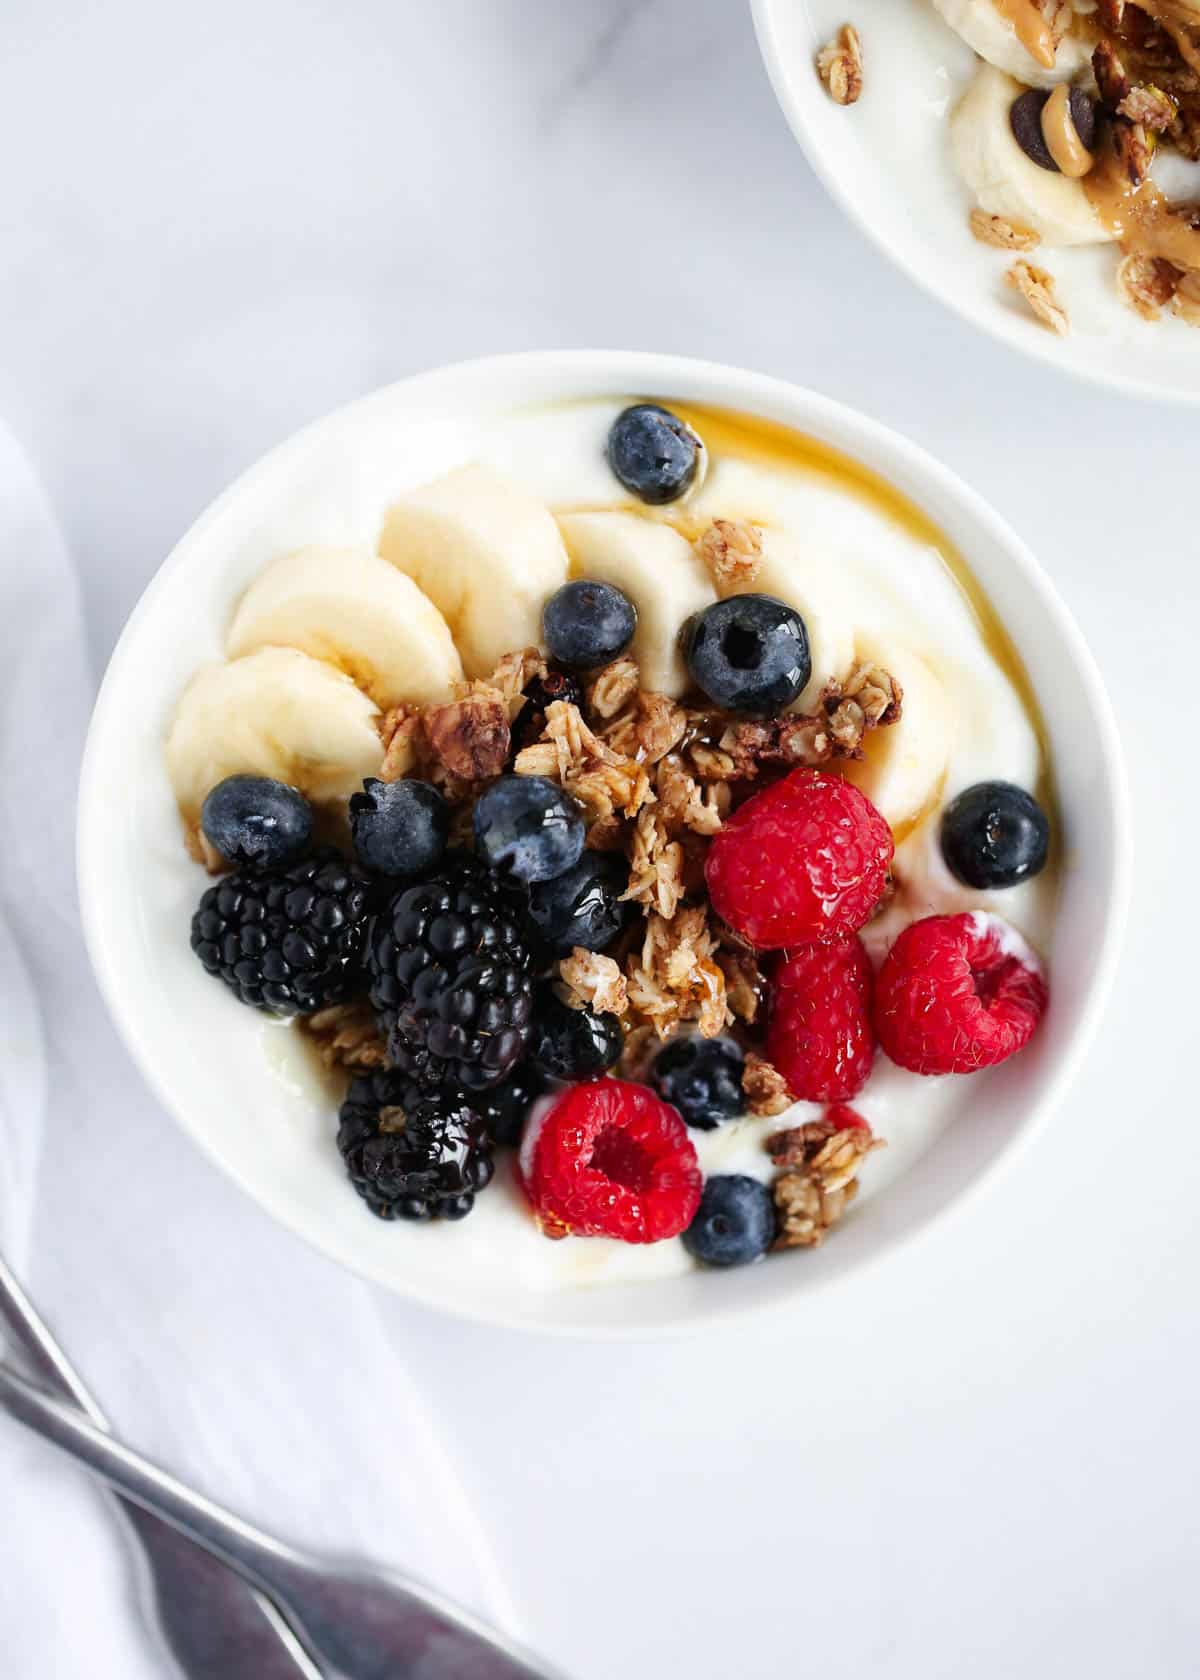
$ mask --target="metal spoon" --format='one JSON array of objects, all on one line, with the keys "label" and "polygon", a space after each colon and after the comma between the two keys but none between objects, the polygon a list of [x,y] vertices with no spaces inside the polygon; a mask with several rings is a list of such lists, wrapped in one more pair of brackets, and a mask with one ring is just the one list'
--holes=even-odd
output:
[{"label": "metal spoon", "polygon": [[[180,1671],[191,1680],[211,1680],[217,1673],[227,1680],[322,1680],[274,1606],[212,1555],[138,1506],[122,1501],[118,1503],[142,1552],[142,1585],[153,1619]],[[0,1313],[40,1381],[72,1402],[100,1428],[108,1427],[103,1414],[5,1262],[0,1256]]]},{"label": "metal spoon", "polygon": [[562,1680],[559,1676],[465,1612],[409,1578],[368,1563],[327,1560],[281,1542],[199,1494],[95,1426],[78,1411],[49,1396],[0,1363],[0,1407],[101,1476],[121,1494],[165,1520],[241,1574],[251,1585],[271,1598],[328,1680]]}]

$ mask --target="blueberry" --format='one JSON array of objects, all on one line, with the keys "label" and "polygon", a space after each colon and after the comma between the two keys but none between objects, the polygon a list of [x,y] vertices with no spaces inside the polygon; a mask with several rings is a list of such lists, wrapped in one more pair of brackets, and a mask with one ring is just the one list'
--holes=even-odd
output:
[{"label": "blueberry", "polygon": [[373,778],[364,782],[363,791],[352,796],[349,803],[351,833],[356,853],[365,867],[381,875],[406,876],[426,873],[440,860],[446,846],[449,827],[449,807],[443,795],[432,784],[405,778],[387,783]]},{"label": "blueberry", "polygon": [[511,1077],[495,1088],[471,1095],[471,1105],[480,1116],[492,1141],[498,1146],[515,1147],[519,1144],[524,1121],[532,1105],[545,1089],[545,1081],[540,1072],[527,1062],[520,1065]]},{"label": "blueberry", "polygon": [[768,1186],[753,1178],[741,1175],[719,1175],[706,1179],[697,1213],[681,1239],[686,1249],[697,1259],[708,1265],[726,1267],[746,1264],[761,1257],[772,1244],[776,1233],[776,1218],[772,1194]]},{"label": "blueberry", "polygon": [[576,864],[552,880],[539,883],[530,888],[528,914],[545,947],[554,955],[564,955],[577,946],[592,951],[603,951],[630,923],[637,910],[632,903],[620,901],[628,885],[628,866],[622,854],[602,853],[585,850]]},{"label": "blueberry", "polygon": [[677,1108],[689,1126],[709,1130],[742,1113],[745,1107],[743,1088],[744,1056],[741,1048],[733,1039],[722,1036],[710,1039],[694,1034],[673,1039],[658,1053],[651,1071],[650,1082],[664,1099]]},{"label": "blueberry", "polygon": [[629,645],[637,628],[637,608],[621,590],[610,584],[582,578],[563,585],[547,601],[543,610],[543,639],[552,658],[571,670],[587,671],[596,669],[617,658]]},{"label": "blueberry", "polygon": [[979,889],[1011,887],[1040,873],[1047,860],[1050,832],[1048,817],[1036,799],[1021,787],[1002,781],[989,781],[973,785],[957,796],[943,812],[940,835],[941,851],[949,870],[964,884]]},{"label": "blueberry", "polygon": [[684,421],[657,404],[632,405],[617,416],[610,429],[607,442],[607,459],[612,470],[625,488],[647,504],[658,505],[676,500],[688,490],[696,477],[702,444]]},{"label": "blueberry", "polygon": [[616,1016],[587,1009],[574,1009],[564,1002],[553,985],[547,983],[538,988],[535,1000],[530,1058],[536,1068],[551,1078],[567,1081],[588,1079],[601,1074],[615,1063],[621,1054],[624,1042],[623,1033]]},{"label": "blueberry", "polygon": [[746,594],[721,600],[693,617],[684,628],[684,654],[694,681],[715,704],[727,710],[768,715],[780,711],[796,699],[809,681],[812,665],[806,626],[797,612],[782,601],[768,595]]},{"label": "blueberry", "polygon": [[584,849],[585,821],[580,806],[548,777],[504,775],[491,785],[477,802],[474,814],[474,827],[478,851],[492,868],[509,872],[514,878],[529,883],[550,880],[575,865]]},{"label": "blueberry", "polygon": [[545,677],[534,677],[523,691],[523,704],[511,726],[512,751],[514,755],[540,738],[544,729],[546,711],[552,703],[559,702],[581,706],[583,702],[583,690],[576,678],[564,670],[550,668]]},{"label": "blueberry", "polygon": [[201,825],[206,838],[227,861],[273,868],[282,866],[298,858],[310,844],[313,824],[312,808],[297,789],[274,779],[239,773],[225,779],[208,792],[201,809]]}]

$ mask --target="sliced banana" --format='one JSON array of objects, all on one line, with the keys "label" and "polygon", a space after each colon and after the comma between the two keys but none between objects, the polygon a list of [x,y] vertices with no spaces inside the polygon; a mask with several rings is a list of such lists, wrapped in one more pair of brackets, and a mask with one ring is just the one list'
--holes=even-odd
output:
[{"label": "sliced banana", "polygon": [[994,0],[933,0],[936,9],[950,26],[987,63],[1019,79],[1025,86],[1048,87],[1076,75],[1089,61],[1089,49],[1086,42],[1076,34],[1067,35],[1059,42],[1053,67],[1044,66],[1022,44],[1010,15]]},{"label": "sliced banana", "polygon": [[555,522],[546,506],[489,467],[468,464],[407,494],[389,508],[380,544],[382,557],[414,580],[448,621],[467,677],[487,677],[504,654],[541,642],[541,610],[545,599],[567,579],[567,556]]},{"label": "sliced banana", "polygon": [[1039,234],[1048,245],[1067,246],[1106,242],[1115,237],[1104,225],[1088,198],[1081,181],[1039,167],[1028,158],[1011,133],[1010,107],[1023,90],[1020,84],[991,65],[982,65],[950,119],[951,150],[957,171],[984,211]]},{"label": "sliced banana", "polygon": [[282,556],[267,566],[242,598],[229,633],[227,652],[232,659],[268,646],[294,647],[340,668],[383,709],[404,703],[436,703],[448,698],[452,683],[462,677],[462,666],[447,624],[439,611],[412,580],[368,548],[313,546]]},{"label": "sliced banana", "polygon": [[794,608],[805,622],[812,661],[811,678],[791,710],[809,710],[829,680],[846,676],[855,662],[855,645],[852,607],[829,555],[823,555],[820,562],[803,545],[779,529],[765,528],[760,529],[762,548],[760,564],[753,579],[730,593],[757,593],[775,596]]},{"label": "sliced banana", "polygon": [[638,627],[631,650],[639,665],[641,684],[647,689],[677,697],[688,688],[688,674],[679,649],[680,630],[691,615],[714,603],[717,598],[706,568],[691,545],[669,526],[625,512],[595,512],[560,516],[559,526],[569,554],[571,575],[606,582],[620,588],[633,602],[638,612]]},{"label": "sliced banana", "polygon": [[901,717],[895,724],[869,732],[864,742],[866,758],[837,766],[873,801],[900,841],[938,806],[956,733],[949,697],[941,681],[923,658],[901,644],[860,634],[855,641],[858,659],[878,663],[894,677],[903,690]]},{"label": "sliced banana", "polygon": [[376,727],[378,708],[345,674],[297,649],[271,647],[232,661],[203,668],[187,687],[180,701],[165,745],[168,774],[185,822],[195,822],[206,793],[226,776],[242,772],[269,775],[299,788],[315,801],[345,800],[380,769],[384,750]]}]

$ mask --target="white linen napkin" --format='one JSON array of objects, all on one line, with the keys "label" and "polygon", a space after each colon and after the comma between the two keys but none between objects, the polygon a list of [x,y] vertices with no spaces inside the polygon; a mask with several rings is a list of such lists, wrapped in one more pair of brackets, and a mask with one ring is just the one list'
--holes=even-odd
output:
[{"label": "white linen napkin", "polygon": [[[91,692],[76,580],[41,490],[14,438],[0,425],[0,1245],[122,1436],[248,1516],[284,1535],[331,1550],[372,1555],[409,1570],[511,1630],[507,1597],[423,1401],[393,1351],[398,1320],[392,1303],[385,1334],[374,1293],[286,1235],[208,1165],[149,1096],[108,1022],[88,968],[77,917],[73,866],[75,785]],[[89,1680],[162,1680],[163,1667],[134,1609],[133,1574],[113,1512],[81,1471],[0,1416],[0,1611],[6,1680],[88,1675]]]}]

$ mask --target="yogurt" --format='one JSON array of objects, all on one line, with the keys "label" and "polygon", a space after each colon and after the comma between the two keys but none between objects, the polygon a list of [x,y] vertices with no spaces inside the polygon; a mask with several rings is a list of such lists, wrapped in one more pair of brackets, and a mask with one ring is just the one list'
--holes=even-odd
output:
[{"label": "yogurt", "polygon": [[[1036,704],[1012,648],[951,545],[900,493],[825,446],[736,415],[679,408],[706,444],[706,471],[683,501],[656,510],[632,503],[606,467],[604,439],[624,400],[602,400],[513,413],[485,423],[463,445],[462,461],[483,462],[535,496],[555,514],[618,509],[668,523],[692,540],[716,517],[749,520],[796,543],[818,622],[827,603],[847,615],[856,656],[877,659],[903,683],[908,670],[928,704],[871,740],[874,753],[890,732],[888,775],[930,784],[911,822],[897,831],[896,895],[862,934],[876,964],[902,927],[931,912],[995,911],[1045,959],[1050,947],[1055,895],[1054,865],[1030,882],[997,893],[972,892],[950,876],[939,854],[938,815],[945,802],[973,783],[998,777],[1032,789],[1054,811]],[[518,1186],[512,1152],[500,1152],[496,1179],[464,1222],[395,1234],[436,1250],[436,1264],[450,1270],[485,1268],[526,1288],[552,1290],[684,1273],[695,1265],[678,1239],[640,1247],[597,1238],[547,1239],[538,1231]],[[972,1081],[990,1076],[922,1078],[895,1067],[881,1055],[855,1106],[889,1146],[869,1158],[852,1218],[870,1218],[870,1202],[907,1171],[950,1124],[970,1124]],[[818,1105],[798,1104],[785,1116],[740,1119],[692,1136],[704,1173],[746,1173],[767,1181],[775,1172],[762,1144],[771,1131],[821,1116]],[[270,1032],[270,1062],[281,1083],[308,1088],[312,1104],[328,1112],[328,1088],[313,1071],[310,1047],[298,1031]],[[329,1195],[346,1195],[329,1115]],[[382,494],[375,512],[382,531],[388,505]]]}]

